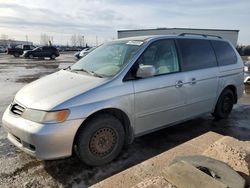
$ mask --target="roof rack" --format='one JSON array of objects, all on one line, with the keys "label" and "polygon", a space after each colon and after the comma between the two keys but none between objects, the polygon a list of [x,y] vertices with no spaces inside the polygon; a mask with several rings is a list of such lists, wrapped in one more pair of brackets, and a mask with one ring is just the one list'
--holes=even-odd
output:
[{"label": "roof rack", "polygon": [[193,33],[182,33],[177,36],[193,35],[196,35],[206,37],[204,38],[211,37],[215,37],[221,39],[223,38],[220,36],[207,34],[203,34]]}]

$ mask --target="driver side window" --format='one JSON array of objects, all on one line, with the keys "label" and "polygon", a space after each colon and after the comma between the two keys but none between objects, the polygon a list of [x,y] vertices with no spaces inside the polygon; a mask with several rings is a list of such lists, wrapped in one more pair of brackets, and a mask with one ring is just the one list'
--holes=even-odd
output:
[{"label": "driver side window", "polygon": [[150,65],[154,67],[156,71],[155,74],[156,75],[169,74],[167,73],[179,72],[179,63],[174,41],[172,40],[161,40],[153,43],[147,48],[137,61],[138,67],[145,65]]}]

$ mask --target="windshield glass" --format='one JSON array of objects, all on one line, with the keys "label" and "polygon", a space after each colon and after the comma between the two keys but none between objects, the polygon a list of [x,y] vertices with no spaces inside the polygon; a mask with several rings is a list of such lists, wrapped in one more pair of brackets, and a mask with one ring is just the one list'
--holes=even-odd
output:
[{"label": "windshield glass", "polygon": [[72,64],[71,69],[72,71],[77,70],[81,71],[81,70],[86,72],[91,73],[94,75],[98,75],[102,77],[112,77],[114,76],[120,71],[124,68],[131,58],[132,58],[143,43],[142,41],[116,41],[118,42],[113,42],[105,43],[97,48],[77,62],[73,65]]}]

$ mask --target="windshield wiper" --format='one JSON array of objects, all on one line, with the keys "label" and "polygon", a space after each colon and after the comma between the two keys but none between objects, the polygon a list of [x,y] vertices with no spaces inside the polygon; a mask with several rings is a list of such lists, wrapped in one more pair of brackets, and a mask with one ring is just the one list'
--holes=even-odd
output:
[{"label": "windshield wiper", "polygon": [[91,71],[90,73],[94,76],[96,77],[103,78],[103,76],[99,74],[95,73],[97,72]]},{"label": "windshield wiper", "polygon": [[80,71],[85,72],[91,75],[96,77],[103,78],[103,76],[98,74],[93,71],[89,71],[85,69],[71,69],[71,71]]},{"label": "windshield wiper", "polygon": [[71,71],[80,71],[85,72],[91,75],[92,75],[91,72],[88,71],[84,69],[71,69]]}]

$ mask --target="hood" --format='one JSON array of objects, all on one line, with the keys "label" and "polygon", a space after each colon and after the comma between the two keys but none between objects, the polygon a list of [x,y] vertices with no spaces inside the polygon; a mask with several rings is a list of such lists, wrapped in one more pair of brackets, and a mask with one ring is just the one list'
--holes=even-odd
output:
[{"label": "hood", "polygon": [[73,97],[83,93],[103,83],[107,79],[95,77],[94,76],[86,75],[83,73],[76,73],[64,70],[60,70],[60,71],[44,77],[33,82],[25,86],[20,90],[18,92],[15,97],[16,101],[28,108],[43,110],[51,110],[56,106],[60,104]]}]

